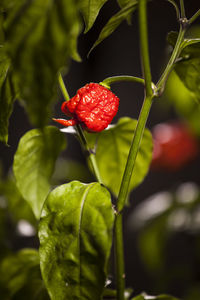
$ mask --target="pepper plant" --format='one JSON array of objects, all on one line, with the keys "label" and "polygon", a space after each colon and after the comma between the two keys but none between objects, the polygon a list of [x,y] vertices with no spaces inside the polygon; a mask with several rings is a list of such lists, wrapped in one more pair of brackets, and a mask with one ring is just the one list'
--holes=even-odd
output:
[{"label": "pepper plant", "polygon": [[[140,51],[143,78],[128,75],[108,77],[97,83],[90,83],[78,90],[70,100],[67,89],[71,82],[65,82],[64,77],[70,65],[70,59],[82,62],[77,50],[77,41],[83,25],[82,16],[85,24],[85,33],[91,29],[100,11],[106,0],[90,1],[86,0],[34,1],[0,0],[0,37],[1,41],[0,54],[0,139],[3,143],[8,144],[8,124],[15,99],[19,101],[25,108],[31,122],[36,128],[29,131],[21,138],[14,158],[13,167],[15,182],[9,183],[16,195],[24,213],[23,217],[29,219],[36,228],[40,240],[39,250],[31,249],[24,249],[15,254],[4,255],[1,265],[1,272],[6,275],[2,279],[2,291],[4,299],[51,299],[55,300],[74,299],[130,299],[139,300],[152,299],[175,300],[174,297],[166,295],[150,296],[144,293],[136,295],[125,289],[125,275],[123,237],[123,213],[131,191],[142,182],[150,167],[153,145],[150,131],[145,127],[153,102],[162,96],[169,75],[173,69],[193,96],[199,102],[200,38],[186,38],[187,29],[200,17],[200,9],[192,16],[188,16],[183,1],[167,0],[168,4],[174,7],[180,32],[170,32],[167,39],[172,48],[171,54],[158,81],[153,83],[150,65],[148,39],[148,24],[147,19],[148,5],[153,5],[155,1],[139,0],[118,0],[119,11],[111,17],[100,33],[90,52],[114,31],[124,20],[130,25],[132,16],[138,19]],[[88,184],[76,180],[55,187],[51,187],[51,178],[53,174],[56,160],[66,145],[66,133],[74,135],[79,141],[86,156],[89,168],[94,175],[95,180]],[[144,101],[138,119],[123,117],[115,124],[110,124],[120,106],[119,99],[111,90],[112,84],[127,81],[143,85],[144,89]],[[62,105],[62,110],[71,120],[58,119],[51,111],[52,104],[56,102],[58,85],[66,101]],[[109,270],[111,248],[114,243],[116,285],[111,290],[106,286]],[[51,118],[68,128],[59,130],[54,122],[50,127]],[[5,193],[9,200],[9,192],[5,189]]]}]

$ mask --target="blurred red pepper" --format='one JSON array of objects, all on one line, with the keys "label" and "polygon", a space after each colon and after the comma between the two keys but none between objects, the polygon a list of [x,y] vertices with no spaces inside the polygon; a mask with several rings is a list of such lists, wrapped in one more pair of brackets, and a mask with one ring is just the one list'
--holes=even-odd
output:
[{"label": "blurred red pepper", "polygon": [[101,85],[96,83],[89,83],[83,87],[78,90],[76,95],[68,101],[65,101],[62,105],[61,109],[68,117],[72,117],[72,120],[56,119],[52,119],[64,126],[73,126],[79,124],[81,124],[84,129],[90,132],[99,132],[105,129],[111,122],[113,118],[116,114],[118,110],[119,102],[119,98],[115,95],[108,89]]},{"label": "blurred red pepper", "polygon": [[192,160],[196,158],[199,151],[198,143],[196,139],[185,125],[181,123],[177,122],[173,122],[169,123],[165,123],[159,124],[154,127],[152,131],[154,147],[151,168],[154,169],[167,169],[171,171],[176,171],[178,170]]}]

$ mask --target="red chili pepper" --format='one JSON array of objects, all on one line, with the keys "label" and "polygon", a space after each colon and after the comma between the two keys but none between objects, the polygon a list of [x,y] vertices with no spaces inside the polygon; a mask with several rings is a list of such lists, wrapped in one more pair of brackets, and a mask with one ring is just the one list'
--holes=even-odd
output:
[{"label": "red chili pepper", "polygon": [[196,158],[199,150],[198,146],[198,142],[189,130],[184,124],[176,122],[171,123],[164,123],[156,125],[152,130],[154,145],[153,157],[151,167],[154,169],[167,169],[171,171],[176,171],[178,170],[192,160]]},{"label": "red chili pepper", "polygon": [[119,98],[115,95],[108,89],[101,85],[96,83],[89,83],[83,87],[78,90],[76,95],[68,101],[64,102],[61,107],[61,109],[68,117],[72,117],[72,120],[56,119],[52,119],[55,121],[65,126],[73,126],[79,124],[81,124],[83,128],[90,132],[99,132],[105,129],[111,122],[113,118],[116,114],[118,110],[119,102]]}]

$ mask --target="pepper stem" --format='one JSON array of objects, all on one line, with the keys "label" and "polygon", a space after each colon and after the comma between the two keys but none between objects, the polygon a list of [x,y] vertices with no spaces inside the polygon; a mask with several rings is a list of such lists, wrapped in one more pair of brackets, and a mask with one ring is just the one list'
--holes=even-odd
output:
[{"label": "pepper stem", "polygon": [[61,73],[59,73],[58,78],[59,83],[60,87],[60,88],[65,99],[65,101],[71,100],[70,99],[70,97],[67,90],[62,76]]},{"label": "pepper stem", "polygon": [[106,88],[110,88],[110,85],[114,83],[125,81],[136,82],[144,84],[145,82],[143,78],[136,77],[127,75],[121,75],[119,76],[115,76],[109,77],[105,79],[101,82],[98,84],[100,84],[106,87]]},{"label": "pepper stem", "polygon": [[[95,153],[92,153],[87,142],[84,132],[82,128],[78,123],[75,127],[75,128],[81,144],[83,148],[84,149],[86,150],[88,154],[88,158],[90,163],[92,167],[96,178],[99,183],[102,183],[99,170],[96,162],[96,158],[94,154]],[[62,77],[61,73],[59,73],[58,79],[61,90],[66,101],[68,101],[70,98],[66,87]],[[63,119],[62,121],[57,121],[60,119],[54,119],[54,121],[56,121],[64,125],[69,123],[63,123]],[[68,122],[71,121],[71,122],[74,120],[64,120]],[[71,124],[74,125],[76,124]],[[69,126],[68,124],[67,126]]]},{"label": "pepper stem", "polygon": [[125,280],[124,260],[123,237],[123,228],[122,211],[124,207],[128,192],[130,182],[136,159],[140,144],[143,134],[146,123],[152,103],[153,96],[154,96],[152,87],[150,65],[149,59],[148,42],[147,23],[146,0],[139,0],[139,22],[140,38],[141,54],[143,70],[144,74],[146,95],[144,101],[140,114],[135,132],[132,143],[130,149],[127,161],[121,184],[116,206],[117,212],[115,227],[115,255],[117,282],[117,300],[124,300]]}]

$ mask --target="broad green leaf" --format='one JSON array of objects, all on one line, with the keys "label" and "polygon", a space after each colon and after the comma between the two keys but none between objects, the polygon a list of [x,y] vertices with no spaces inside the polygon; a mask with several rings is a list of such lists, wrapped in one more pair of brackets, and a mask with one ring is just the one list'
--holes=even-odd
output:
[{"label": "broad green leaf", "polygon": [[[186,39],[182,42],[181,47],[181,52],[179,56],[180,60],[177,61],[175,65],[175,71],[184,84],[187,88],[188,89],[195,94],[196,100],[200,100],[200,39]],[[168,40],[173,46],[175,43],[177,34],[173,32],[168,35]]]},{"label": "broad green leaf", "polygon": [[45,127],[43,131],[36,129],[31,130],[24,135],[21,139],[18,146],[14,159],[14,163],[13,168],[17,186],[24,199],[30,204],[34,213],[37,219],[39,218],[44,201],[50,189],[49,181],[54,169],[55,162],[61,150],[63,150],[65,146],[65,140],[64,136],[57,128],[52,126],[47,126],[49,127]]},{"label": "broad green leaf", "polygon": [[85,33],[89,31],[93,25],[98,15],[100,10],[102,7],[108,0],[80,0],[80,9],[83,15],[85,23]]},{"label": "broad green leaf", "polygon": [[112,207],[110,194],[103,186],[98,183],[84,184],[78,181],[74,181],[58,187],[50,193],[46,200],[42,211],[41,220],[39,227],[40,249],[40,258],[42,274],[50,296],[52,300],[78,299],[83,300],[96,300],[101,299],[107,274],[108,261],[112,242],[112,231],[114,219],[114,213]]},{"label": "broad green leaf", "polygon": [[3,143],[7,144],[8,138],[8,128],[9,118],[12,112],[13,106],[14,101],[16,96],[14,87],[11,76],[11,73],[9,69],[10,67],[10,62],[5,52],[5,47],[1,47],[0,50],[0,108],[1,106],[0,113],[0,141],[5,142]]},{"label": "broad green leaf", "polygon": [[7,52],[11,60],[19,86],[23,100],[25,101],[27,110],[31,119],[32,123],[38,127],[44,126],[48,122],[50,108],[53,100],[55,99],[56,91],[57,73],[63,67],[67,67],[70,57],[79,59],[76,49],[76,42],[79,30],[78,8],[75,0],[67,0],[54,1],[47,0],[41,1],[42,0],[29,1],[23,0],[16,2],[14,7],[9,12],[6,20],[5,27],[7,42]]},{"label": "broad green leaf", "polygon": [[132,0],[116,14],[112,17],[110,19],[104,27],[100,33],[98,38],[90,50],[89,54],[92,50],[106,38],[113,33],[120,24],[136,10],[138,2],[137,0]]},{"label": "broad green leaf", "polygon": [[42,280],[39,263],[39,258],[38,251],[31,249],[24,249],[15,254],[12,254],[4,258],[5,259],[1,262],[0,269],[1,274],[5,274],[0,278],[1,292],[2,299],[7,300],[13,299],[18,300],[28,300],[26,299],[35,300],[33,299],[42,300],[49,300],[49,297],[47,293],[46,289]]},{"label": "broad green leaf", "polygon": [[199,52],[199,56],[198,58],[194,58],[183,61],[181,63],[177,63],[175,70],[179,77],[187,88],[195,94],[196,97],[197,98],[195,99],[200,101],[200,50]]},{"label": "broad green leaf", "polygon": [[177,300],[179,299],[169,295],[165,295],[151,296],[144,293],[141,293],[143,294],[137,296],[131,299],[134,300],[151,300],[149,299],[154,300]]},{"label": "broad green leaf", "polygon": [[188,90],[186,87],[174,71],[172,71],[168,79],[165,90],[164,95],[167,101],[171,102],[179,116],[183,117],[188,124],[191,129],[196,135],[200,136],[200,124],[199,120],[200,116],[200,105],[195,100],[195,94]]},{"label": "broad green leaf", "polygon": [[[125,117],[120,119],[118,123],[111,128],[107,130],[103,131],[98,134],[87,134],[88,141],[91,148],[96,148],[96,159],[100,174],[104,184],[112,191],[115,196],[118,195],[120,186],[128,155],[134,133],[137,123],[137,121],[127,117]],[[152,154],[152,138],[150,132],[145,128],[144,134],[139,151],[137,157],[134,169],[129,188],[129,192],[141,183],[146,175],[148,171],[151,160]]]},{"label": "broad green leaf", "polygon": [[[186,40],[185,38],[181,44],[180,48],[181,50],[180,57],[185,58],[189,58],[187,57],[188,55],[192,56],[196,54],[198,56],[200,49],[200,38],[195,38],[189,39],[187,38]],[[178,33],[173,31],[169,33],[167,39],[169,43],[173,46],[175,46],[176,41],[178,36]]]}]

